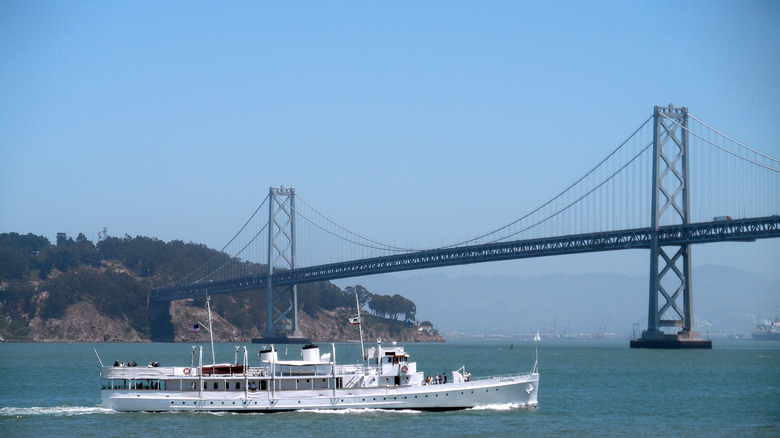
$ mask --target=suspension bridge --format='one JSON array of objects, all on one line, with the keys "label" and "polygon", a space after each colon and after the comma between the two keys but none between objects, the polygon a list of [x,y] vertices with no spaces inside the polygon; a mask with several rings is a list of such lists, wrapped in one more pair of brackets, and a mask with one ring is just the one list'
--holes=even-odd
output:
[{"label": "suspension bridge", "polygon": [[780,161],[725,135],[688,113],[687,107],[655,107],[652,115],[601,161],[549,201],[511,221],[470,238],[433,248],[416,248],[372,240],[335,222],[303,199],[293,188],[273,187],[247,222],[214,258],[185,277],[153,291],[149,301],[153,319],[168,314],[170,301],[251,290],[266,291],[265,337],[301,338],[297,315],[297,284],[392,272],[535,257],[632,249],[650,250],[648,322],[641,339],[631,341],[632,348],[711,348],[710,341],[701,339],[693,329],[690,245],[729,241],[747,242],[780,236]]}]

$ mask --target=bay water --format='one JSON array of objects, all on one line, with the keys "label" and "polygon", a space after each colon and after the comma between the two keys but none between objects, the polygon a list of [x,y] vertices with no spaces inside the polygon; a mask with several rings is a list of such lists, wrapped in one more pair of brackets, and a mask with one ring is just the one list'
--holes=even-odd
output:
[{"label": "bay water", "polygon": [[[540,375],[539,406],[534,408],[500,405],[453,412],[431,412],[363,410],[261,414],[204,413],[119,413],[101,408],[98,388],[100,367],[95,349],[105,365],[135,360],[142,367],[154,360],[164,365],[190,366],[192,358],[191,344],[146,343],[128,344],[64,344],[0,343],[0,436],[115,437],[140,436],[166,437],[213,436],[265,436],[274,437],[325,436],[561,436],[780,436],[780,341],[714,340],[712,350],[629,350],[627,340],[576,340],[546,339],[541,342],[501,340],[454,340],[439,344],[405,344],[406,349],[425,375],[446,372],[465,366],[474,377],[528,371],[532,368],[537,348]],[[360,344],[334,344],[338,363],[358,363]],[[217,362],[233,362],[235,352],[234,344],[215,344]],[[299,359],[300,346],[275,346],[282,356]],[[249,344],[251,364],[258,365],[257,350],[263,346]],[[209,344],[197,344],[204,347],[204,362],[211,362]],[[320,343],[321,353],[331,352],[331,344]]]}]

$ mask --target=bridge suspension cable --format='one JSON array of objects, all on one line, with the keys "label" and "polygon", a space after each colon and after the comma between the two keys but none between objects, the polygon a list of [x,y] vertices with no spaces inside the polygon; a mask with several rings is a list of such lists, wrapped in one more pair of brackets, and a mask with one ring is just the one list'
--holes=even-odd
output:
[{"label": "bridge suspension cable", "polygon": [[[503,237],[489,242],[487,243],[495,243],[504,241],[521,233],[537,226],[557,216],[575,205],[590,195],[610,181],[625,169],[649,149],[653,145],[650,143],[625,164],[592,189],[551,215],[530,225],[525,228]],[[520,219],[519,219],[513,223],[518,222],[533,213],[532,212]]]},{"label": "bridge suspension cable", "polygon": [[[344,227],[334,221],[327,216],[323,214],[310,204],[298,195],[298,199],[304,203],[321,217],[338,228],[350,234],[373,244],[375,245],[370,245],[350,239],[345,238],[340,236],[336,233],[329,230],[316,223],[305,215],[299,216],[316,227],[334,236],[355,244],[368,248],[375,249],[398,252],[408,252],[417,251],[417,249],[409,248],[404,248],[379,242],[363,236]],[[292,207],[285,203],[291,209],[296,210]]]},{"label": "bridge suspension cable", "polygon": [[[296,261],[296,267],[308,266],[428,250],[442,250],[466,246],[579,234],[638,229],[649,226],[651,216],[650,205],[653,160],[649,152],[654,141],[651,115],[618,146],[575,181],[547,201],[518,218],[488,232],[442,246],[424,248],[385,243],[366,237],[338,223],[297,195],[298,205],[279,198],[280,207],[294,214],[297,219],[298,258],[310,258],[306,262]],[[704,221],[739,211],[743,218],[776,214],[780,208],[780,181],[776,177],[780,172],[779,160],[755,150],[721,133],[693,116],[688,117],[698,123],[687,127],[661,113],[669,121],[712,148],[691,148],[696,157],[692,165],[690,195],[698,204],[691,209],[693,219]],[[190,274],[168,286],[220,280],[233,277],[260,274],[271,244],[264,240],[270,223],[260,213],[270,200],[269,194],[241,228],[219,252]],[[675,160],[666,160],[664,173],[671,178],[678,178]],[[726,141],[713,141],[714,134]],[[730,142],[740,148],[721,145]],[[682,160],[692,160],[688,155]],[[300,227],[304,223],[312,225]]]},{"label": "bridge suspension cable", "polygon": [[688,113],[688,117],[696,121],[708,129],[714,132],[728,140],[746,149],[760,156],[768,159],[772,161],[780,163],[780,160],[777,159],[762,153],[743,144],[738,141],[733,139],[708,125],[704,122],[692,115]]},{"label": "bridge suspension cable", "polygon": [[[780,173],[780,168],[776,169],[753,160],[721,146],[695,132],[676,121],[663,114],[660,114],[665,118],[674,124],[705,142],[735,157],[750,163],[764,168],[773,172]],[[772,157],[757,151],[713,129],[689,114],[690,118],[695,120],[714,132],[729,140],[745,149],[771,161],[776,163],[780,163],[780,160],[776,159]]]},{"label": "bridge suspension cable", "polygon": [[[605,158],[573,183],[550,200],[523,216],[493,231],[474,238],[451,246],[459,246],[474,242],[486,237],[497,233],[529,217],[560,198],[592,174],[627,144],[630,139],[645,127],[652,118],[651,116],[622,143]],[[574,205],[601,187],[641,156],[652,144],[652,142],[646,146],[630,160],[592,189],[564,207],[531,225],[521,230],[487,243],[493,243],[505,240],[509,238],[517,235],[551,219]]]},{"label": "bridge suspension cable", "polygon": [[[618,166],[616,170],[604,176],[602,180],[590,188],[582,189],[584,194],[576,196],[574,200],[565,204],[532,223],[519,230],[510,232],[504,235],[498,236],[495,235],[531,217],[562,198],[595,173],[627,145],[635,135],[648,126],[653,117],[650,116],[630,135],[616,148],[609,154],[581,177],[551,199],[523,216],[491,231],[480,234],[475,237],[440,246],[440,249],[451,248],[473,244],[477,242],[490,243],[506,240],[531,229],[554,218],[595,192],[613,179],[646,152],[651,144],[644,144],[640,151]],[[405,247],[384,243],[368,238],[341,225],[322,213],[298,195],[298,199],[329,224],[353,237],[343,236],[339,232],[330,230],[319,224],[300,209],[295,209],[299,216],[317,228],[343,241],[366,248],[393,253],[411,252],[424,250],[432,248]],[[292,206],[286,205],[291,210]],[[493,235],[491,239],[485,239]]]},{"label": "bridge suspension cable", "polygon": [[[264,199],[254,212],[239,230],[222,248],[219,252],[215,254],[208,260],[189,274],[162,287],[170,287],[187,284],[191,284],[205,281],[213,277],[219,272],[223,271],[228,266],[232,263],[238,262],[237,258],[261,235],[268,225],[267,223],[249,239],[249,240],[236,254],[230,255],[225,253],[229,246],[238,239],[267,203],[270,195],[266,195]],[[218,266],[215,266],[216,263],[222,263]]]}]

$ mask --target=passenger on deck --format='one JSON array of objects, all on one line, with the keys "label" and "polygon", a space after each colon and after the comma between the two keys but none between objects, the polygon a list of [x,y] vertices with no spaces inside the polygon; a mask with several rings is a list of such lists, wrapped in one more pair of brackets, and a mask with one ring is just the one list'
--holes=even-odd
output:
[{"label": "passenger on deck", "polygon": [[115,367],[119,367],[120,365],[119,361],[118,360],[116,361],[115,362],[113,366]]}]

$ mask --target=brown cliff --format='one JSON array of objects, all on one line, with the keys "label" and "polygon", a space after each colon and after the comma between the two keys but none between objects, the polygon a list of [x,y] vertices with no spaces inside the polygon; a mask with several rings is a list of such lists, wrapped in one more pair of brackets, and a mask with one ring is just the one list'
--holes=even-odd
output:
[{"label": "brown cliff", "polygon": [[[41,342],[149,342],[149,336],[133,329],[128,321],[102,315],[90,302],[79,302],[68,307],[61,318],[42,319],[39,315],[28,321],[29,332],[24,339],[4,339],[7,340]],[[314,317],[300,312],[300,323],[303,335],[315,342],[334,341],[354,341],[359,339],[358,327],[348,323],[348,315],[343,312],[322,310]],[[373,341],[379,338],[388,341],[411,342],[445,342],[443,338],[435,331],[422,330],[413,324],[397,322],[370,316],[363,316],[364,339]],[[207,310],[199,306],[192,306],[190,301],[184,300],[171,303],[172,323],[175,329],[175,342],[202,342],[208,339],[208,333],[205,329],[195,333],[188,329],[197,322],[208,324]],[[244,332],[216,313],[212,311],[212,324],[216,342],[250,342],[261,335],[257,328]]]}]

